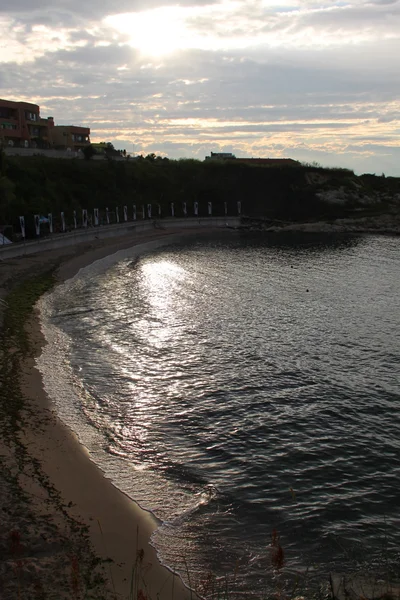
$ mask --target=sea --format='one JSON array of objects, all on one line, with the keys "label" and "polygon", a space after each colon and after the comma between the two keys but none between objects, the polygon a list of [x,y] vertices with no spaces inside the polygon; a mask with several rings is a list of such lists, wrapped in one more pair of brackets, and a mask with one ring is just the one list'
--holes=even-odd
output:
[{"label": "sea", "polygon": [[159,524],[151,540],[161,562],[181,575],[183,580],[207,596],[211,590],[229,590],[230,598],[268,597],[275,589],[304,593],[324,588],[331,572],[369,571],[380,577],[400,567],[400,237],[222,231],[181,240],[138,256],[129,255],[99,271],[83,270],[40,301],[42,327],[48,343],[37,363],[61,419],[76,432],[92,459],[115,484],[143,508],[153,513]]}]

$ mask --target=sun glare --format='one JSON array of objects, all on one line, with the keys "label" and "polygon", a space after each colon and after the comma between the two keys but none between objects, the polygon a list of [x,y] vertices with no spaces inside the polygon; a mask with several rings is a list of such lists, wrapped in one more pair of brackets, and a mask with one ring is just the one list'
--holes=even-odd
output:
[{"label": "sun glare", "polygon": [[190,44],[190,33],[186,26],[182,13],[178,7],[165,7],[137,13],[130,13],[115,15],[106,18],[106,22],[111,26],[121,33],[129,36],[131,46],[137,49],[144,54],[156,56],[164,55],[189,46]]}]

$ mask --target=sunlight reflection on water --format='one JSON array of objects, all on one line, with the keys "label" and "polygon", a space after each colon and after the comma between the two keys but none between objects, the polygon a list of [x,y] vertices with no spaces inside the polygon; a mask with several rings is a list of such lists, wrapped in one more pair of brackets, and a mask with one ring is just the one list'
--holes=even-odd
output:
[{"label": "sunlight reflection on water", "polygon": [[[166,522],[153,538],[163,562],[184,570],[182,555],[196,573],[211,566],[223,573],[239,560],[242,566],[236,583],[243,588],[265,586],[271,577],[268,545],[273,528],[279,529],[290,573],[316,562],[315,572],[321,576],[333,566],[344,568],[343,546],[361,541],[373,558],[378,538],[389,524],[397,536],[399,430],[400,292],[398,240],[393,238],[277,237],[272,238],[215,240],[170,248],[134,262],[124,260],[103,274],[74,283],[73,293],[53,294],[49,320],[69,337],[65,351],[84,391],[77,405],[82,423],[90,421],[98,433],[91,448],[96,460],[120,487]],[[75,416],[74,428],[81,428],[84,441],[86,429]],[[364,553],[355,551],[358,560]]]}]

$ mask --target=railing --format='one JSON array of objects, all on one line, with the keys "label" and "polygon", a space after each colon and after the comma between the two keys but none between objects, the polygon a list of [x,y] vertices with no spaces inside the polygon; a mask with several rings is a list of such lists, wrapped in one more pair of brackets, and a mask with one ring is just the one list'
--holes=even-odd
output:
[{"label": "railing", "polygon": [[150,219],[131,221],[110,225],[105,225],[76,229],[69,232],[52,234],[32,240],[28,240],[10,244],[0,245],[0,260],[5,260],[16,257],[32,254],[43,251],[56,249],[96,240],[132,234],[133,240],[137,232],[163,229],[168,230],[201,227],[237,228],[240,224],[240,217],[210,217],[195,217],[156,219]]}]

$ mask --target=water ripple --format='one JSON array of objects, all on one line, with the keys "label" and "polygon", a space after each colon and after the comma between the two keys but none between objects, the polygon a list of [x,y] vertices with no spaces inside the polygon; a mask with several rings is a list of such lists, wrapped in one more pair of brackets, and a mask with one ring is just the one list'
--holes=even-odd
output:
[{"label": "water ripple", "polygon": [[[104,274],[76,282],[72,291],[53,296],[50,320],[70,336],[69,360],[82,385],[81,416],[103,435],[104,443],[94,456],[115,483],[165,521],[153,539],[164,562],[179,567],[183,554],[194,572],[212,568],[223,573],[238,561],[242,567],[236,583],[244,589],[260,587],[272,576],[267,544],[273,529],[279,529],[290,572],[316,562],[315,572],[323,574],[332,566],[346,568],[343,549],[362,541],[373,561],[378,536],[388,524],[398,523],[400,426],[398,366],[400,362],[400,259],[398,238],[304,238],[244,239],[240,237],[227,241],[210,240],[172,248],[134,261],[124,260]],[[386,534],[392,544],[400,542],[398,528]],[[111,457],[118,458],[118,469],[111,466]]]}]

